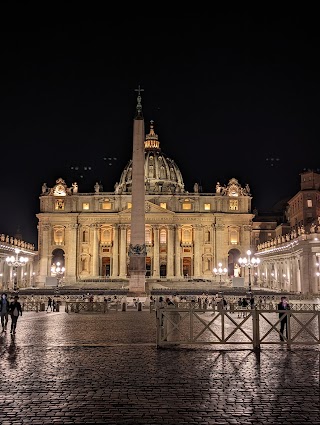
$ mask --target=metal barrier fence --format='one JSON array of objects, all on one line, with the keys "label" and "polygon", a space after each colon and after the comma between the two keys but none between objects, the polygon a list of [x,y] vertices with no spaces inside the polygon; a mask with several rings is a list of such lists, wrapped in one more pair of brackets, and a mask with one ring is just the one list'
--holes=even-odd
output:
[{"label": "metal barrier fence", "polygon": [[107,313],[112,310],[117,312],[120,311],[150,311],[150,312],[154,310],[152,303],[146,306],[143,302],[138,302],[135,304],[127,303],[126,301],[104,302],[84,302],[78,301],[74,302],[70,301],[65,303],[65,313],[87,313],[85,312],[93,313]]},{"label": "metal barrier fence", "polygon": [[[256,349],[260,349],[262,345],[284,344],[291,347],[293,345],[307,346],[320,344],[320,317],[319,304],[317,308],[290,310],[279,310],[237,309],[237,312],[228,310],[202,309],[195,307],[182,308],[173,306],[156,310],[157,324],[157,348],[173,345],[249,345]],[[280,327],[283,322],[286,326],[280,333]],[[284,314],[280,319],[279,313]]]}]

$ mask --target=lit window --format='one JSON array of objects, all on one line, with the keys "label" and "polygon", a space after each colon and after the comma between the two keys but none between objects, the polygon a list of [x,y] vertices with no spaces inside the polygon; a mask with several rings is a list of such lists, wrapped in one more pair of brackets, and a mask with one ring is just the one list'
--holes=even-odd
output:
[{"label": "lit window", "polygon": [[185,229],[184,231],[183,229],[182,238],[182,242],[187,243],[191,243],[192,241],[192,235],[191,230],[187,229]]},{"label": "lit window", "polygon": [[205,203],[204,206],[204,210],[209,211],[210,211],[211,207],[211,204],[209,203]]},{"label": "lit window", "polygon": [[54,243],[57,245],[62,245],[64,240],[64,228],[55,228],[54,231]]},{"label": "lit window", "polygon": [[132,203],[130,202],[127,203],[127,208],[130,209],[132,208]]},{"label": "lit window", "polygon": [[312,207],[312,201],[313,200],[309,199],[307,201],[307,207],[310,208]]},{"label": "lit window", "polygon": [[234,211],[238,210],[238,200],[230,200],[229,203],[229,210],[234,210]]},{"label": "lit window", "polygon": [[55,210],[64,210],[64,200],[58,199],[55,202]]},{"label": "lit window", "polygon": [[231,230],[230,233],[230,244],[235,245],[237,245],[239,242],[239,234],[237,230]]},{"label": "lit window", "polygon": [[109,202],[103,202],[102,205],[102,209],[105,210],[111,210],[112,208],[112,204]]},{"label": "lit window", "polygon": [[160,242],[161,244],[165,244],[166,242],[166,231],[165,229],[161,229],[160,232]]},{"label": "lit window", "polygon": [[102,229],[101,237],[101,241],[106,243],[110,243],[112,239],[112,236],[111,229]]},{"label": "lit window", "polygon": [[160,205],[160,207],[166,209],[167,208],[167,204],[165,202],[161,202]]},{"label": "lit window", "polygon": [[82,209],[85,210],[89,210],[90,208],[90,207],[89,203],[83,203],[82,205]]},{"label": "lit window", "polygon": [[182,205],[182,209],[185,210],[191,210],[191,203],[183,203]]}]

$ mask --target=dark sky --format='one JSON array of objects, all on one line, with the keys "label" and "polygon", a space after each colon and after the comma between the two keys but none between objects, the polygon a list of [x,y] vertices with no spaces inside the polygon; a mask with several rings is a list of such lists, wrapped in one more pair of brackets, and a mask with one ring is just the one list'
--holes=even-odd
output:
[{"label": "dark sky", "polygon": [[[249,184],[253,195],[253,205],[261,211],[270,209],[279,200],[293,196],[299,189],[300,171],[320,168],[319,119],[320,76],[319,63],[319,35],[315,12],[292,11],[284,13],[218,13],[206,18],[192,14],[183,18],[167,19],[150,17],[133,21],[125,17],[108,19],[104,18],[60,21],[9,22],[1,30],[0,106],[1,182],[0,233],[14,235],[19,226],[24,240],[37,244],[36,214],[39,210],[39,197],[43,181],[52,187],[58,177],[63,177],[68,185],[77,179],[80,192],[93,191],[94,182],[99,180],[107,191],[112,190],[132,154],[132,129],[137,95],[134,90],[140,84],[144,89],[142,100],[147,132],[152,118],[163,152],[176,161],[182,173],[187,191],[191,191],[195,182],[200,183],[204,192],[214,192],[216,181],[225,184],[234,176],[242,185]],[[71,171],[72,166],[79,166],[83,177]],[[83,170],[90,165],[91,171]]]}]

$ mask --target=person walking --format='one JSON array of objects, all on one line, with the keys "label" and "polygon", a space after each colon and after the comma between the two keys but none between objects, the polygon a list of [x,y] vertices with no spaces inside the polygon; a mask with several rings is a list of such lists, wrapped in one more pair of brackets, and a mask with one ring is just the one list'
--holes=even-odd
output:
[{"label": "person walking", "polygon": [[288,325],[289,315],[285,313],[283,313],[283,310],[290,310],[291,308],[285,296],[282,296],[280,301],[277,306],[278,310],[279,310],[280,328],[280,340],[284,342],[284,329],[286,332],[286,340],[288,340]]},{"label": "person walking", "polygon": [[7,328],[8,319],[9,311],[9,301],[6,293],[4,293],[1,295],[0,304],[0,314],[1,320],[2,332],[6,332]]},{"label": "person walking", "polygon": [[53,310],[52,303],[52,299],[50,296],[48,299],[46,312],[48,312],[49,307],[50,309],[51,313]]},{"label": "person walking", "polygon": [[19,299],[18,295],[15,295],[14,297],[14,301],[11,302],[9,306],[9,313],[11,317],[11,329],[10,333],[15,335],[16,331],[17,322],[19,315],[22,316],[22,308],[20,302],[17,300]]}]

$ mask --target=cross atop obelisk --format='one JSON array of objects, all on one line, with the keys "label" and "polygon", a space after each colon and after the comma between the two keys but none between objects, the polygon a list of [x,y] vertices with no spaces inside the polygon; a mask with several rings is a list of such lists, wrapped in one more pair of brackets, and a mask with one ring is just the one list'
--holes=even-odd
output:
[{"label": "cross atop obelisk", "polygon": [[142,114],[141,93],[145,90],[141,88],[140,85],[139,85],[137,89],[134,90],[137,92],[138,92],[137,103],[136,112],[136,118],[140,117],[141,119],[143,116]]}]

